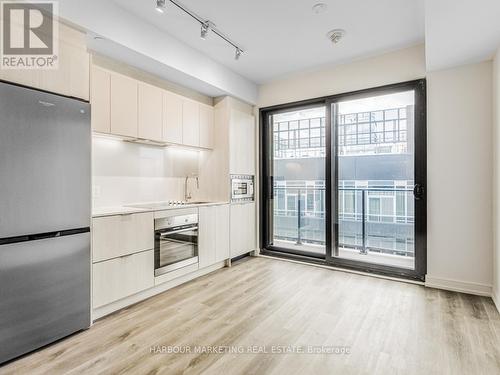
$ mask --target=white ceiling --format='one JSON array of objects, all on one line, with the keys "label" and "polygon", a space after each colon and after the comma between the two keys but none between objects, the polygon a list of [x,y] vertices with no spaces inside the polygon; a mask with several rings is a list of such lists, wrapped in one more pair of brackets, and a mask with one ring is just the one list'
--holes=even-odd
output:
[{"label": "white ceiling", "polygon": [[437,70],[465,64],[479,62],[491,58],[495,51],[500,45],[500,0],[426,0],[425,5],[426,58],[428,71]]},{"label": "white ceiling", "polygon": [[[246,52],[239,61],[234,61],[234,49],[213,34],[205,40],[200,39],[200,25],[167,1],[167,11],[163,15],[155,11],[156,0],[111,0],[130,13],[159,28],[243,76],[257,83],[263,83],[294,72],[311,69],[321,65],[340,63],[401,48],[423,42],[425,23],[423,0],[239,0],[180,0],[183,4],[204,18],[213,21],[218,28],[242,47]],[[326,37],[326,33],[333,28],[343,28],[347,32],[345,37],[338,45],[333,45]],[[311,7],[318,2],[324,2],[329,6],[324,14],[314,14]]]}]

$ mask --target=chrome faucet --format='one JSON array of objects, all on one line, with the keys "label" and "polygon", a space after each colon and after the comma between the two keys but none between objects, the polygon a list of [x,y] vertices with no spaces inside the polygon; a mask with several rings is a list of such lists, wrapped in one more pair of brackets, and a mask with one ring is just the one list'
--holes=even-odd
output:
[{"label": "chrome faucet", "polygon": [[188,191],[188,182],[191,177],[196,179],[196,188],[199,189],[199,177],[196,175],[194,174],[190,176],[189,175],[185,177],[184,192],[184,199],[186,202],[193,198],[192,197],[191,192]]}]

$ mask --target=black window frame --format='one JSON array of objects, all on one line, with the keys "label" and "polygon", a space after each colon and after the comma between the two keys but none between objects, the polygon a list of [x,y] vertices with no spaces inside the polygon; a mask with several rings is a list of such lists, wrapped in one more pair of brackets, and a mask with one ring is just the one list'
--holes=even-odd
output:
[{"label": "black window frame", "polygon": [[[427,184],[426,109],[426,79],[415,80],[369,88],[361,90],[267,107],[259,109],[259,165],[260,213],[259,217],[260,231],[260,245],[261,253],[280,257],[293,258],[308,262],[408,279],[424,281],[427,270],[427,201],[425,191]],[[411,90],[415,91],[414,154],[414,165],[415,183],[423,187],[423,194],[419,199],[415,199],[415,268],[412,270],[389,266],[356,261],[335,257],[332,251],[338,248],[338,229],[337,216],[338,194],[332,194],[332,182],[337,181],[338,161],[338,154],[335,149],[337,144],[335,130],[332,126],[332,107],[335,111],[335,104],[345,100],[359,99],[372,96],[389,94]],[[268,122],[269,116],[293,110],[298,110],[316,107],[325,105],[326,110],[325,123],[326,139],[325,170],[326,248],[326,256],[295,250],[285,249],[270,245],[269,229],[273,224],[273,215],[269,205],[273,187],[273,178],[269,175],[272,150],[273,132]]]}]

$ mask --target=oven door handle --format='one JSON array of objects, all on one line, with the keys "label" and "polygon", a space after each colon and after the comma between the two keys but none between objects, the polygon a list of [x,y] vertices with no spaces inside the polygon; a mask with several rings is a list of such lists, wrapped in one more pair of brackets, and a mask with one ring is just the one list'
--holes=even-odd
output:
[{"label": "oven door handle", "polygon": [[159,233],[161,237],[164,237],[168,235],[180,233],[188,231],[198,230],[198,226],[194,226],[196,227],[191,227],[177,230],[171,231],[161,232]]}]

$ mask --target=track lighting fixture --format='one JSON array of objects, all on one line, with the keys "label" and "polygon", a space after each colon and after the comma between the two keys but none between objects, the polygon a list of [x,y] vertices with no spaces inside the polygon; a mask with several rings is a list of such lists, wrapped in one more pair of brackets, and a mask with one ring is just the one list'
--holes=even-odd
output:
[{"label": "track lighting fixture", "polygon": [[210,29],[210,22],[208,21],[206,21],[201,24],[201,33],[200,35],[201,39],[205,40]]},{"label": "track lighting fixture", "polygon": [[240,57],[243,51],[239,48],[236,48],[235,55],[235,60],[239,60]]},{"label": "track lighting fixture", "polygon": [[156,0],[156,10],[160,13],[164,13],[165,10],[166,0]]},{"label": "track lighting fixture", "polygon": [[[201,24],[201,28],[200,35],[201,39],[206,39],[209,32],[211,32],[219,37],[236,49],[235,52],[235,58],[237,61],[244,52],[244,50],[240,47],[222,32],[216,28],[215,24],[208,20],[201,17],[194,12],[190,10],[185,6],[178,0],[168,0],[171,4],[175,6]],[[164,13],[166,6],[167,0],[156,0],[156,10],[161,13]]]}]

